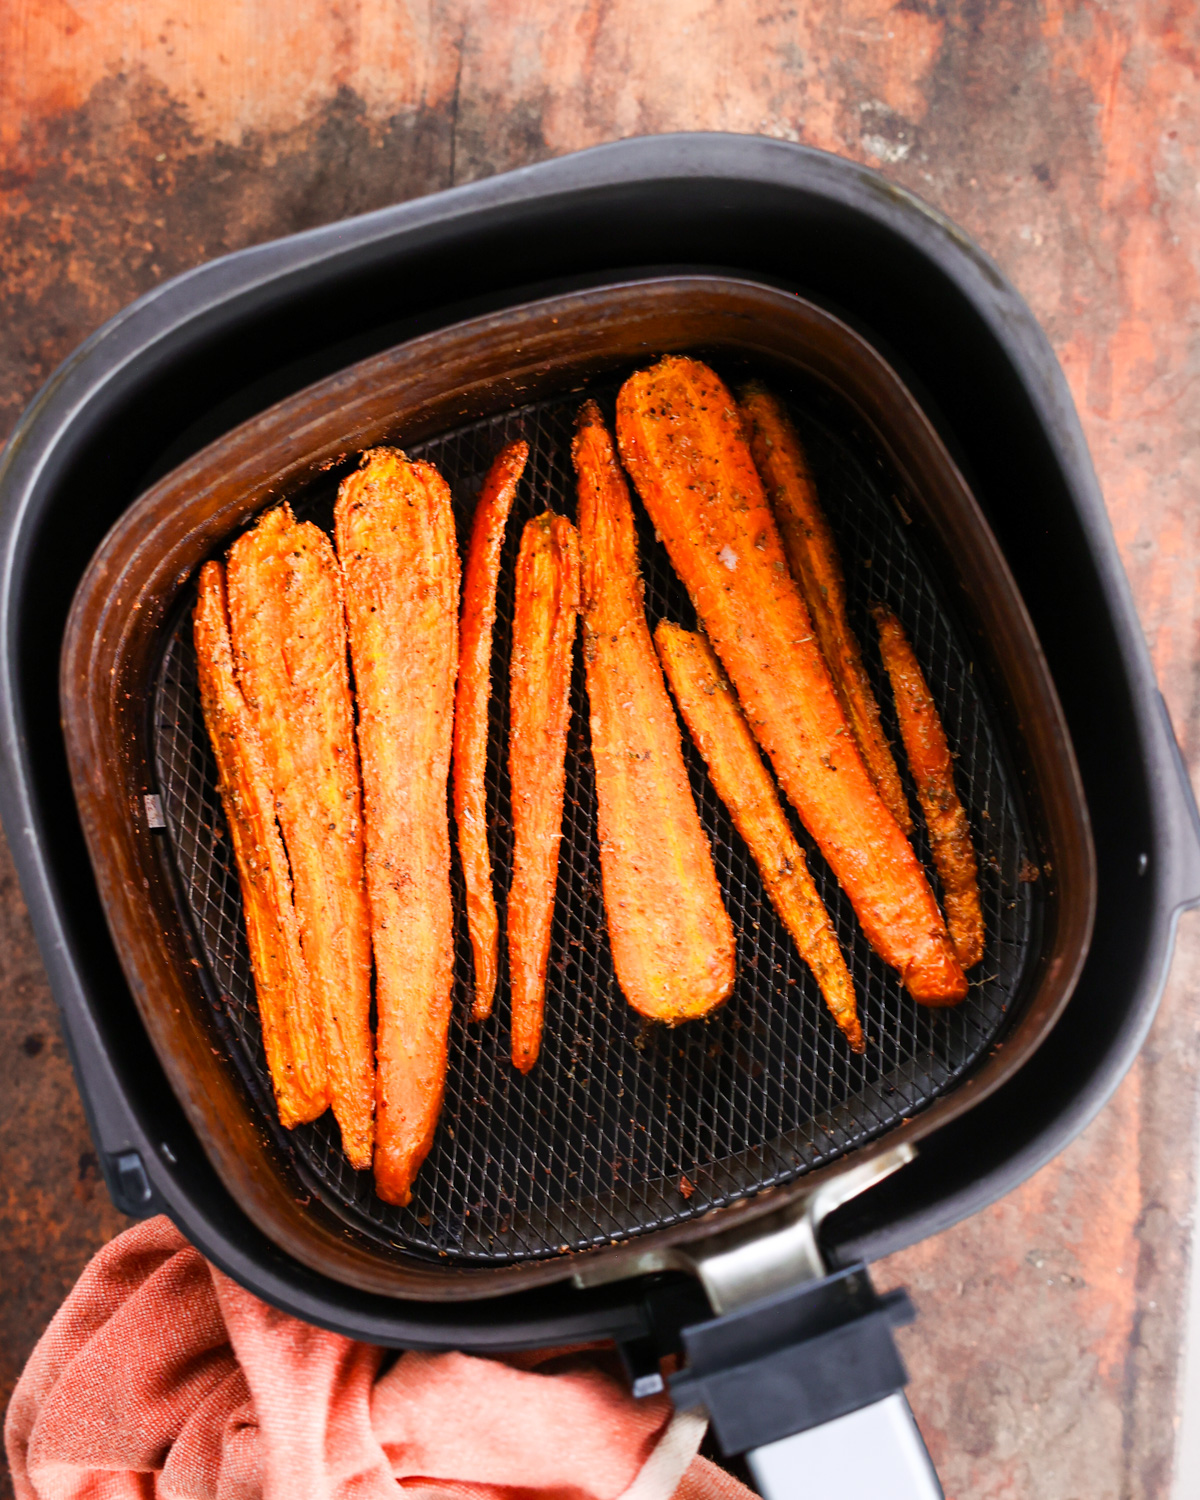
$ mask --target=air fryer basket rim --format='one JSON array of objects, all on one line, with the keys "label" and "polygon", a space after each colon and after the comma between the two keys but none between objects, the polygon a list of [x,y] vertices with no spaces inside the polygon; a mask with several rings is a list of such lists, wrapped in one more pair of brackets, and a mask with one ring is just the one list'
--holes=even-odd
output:
[{"label": "air fryer basket rim", "polygon": [[[341,1271],[288,1203],[254,1197],[277,1171],[266,1159],[246,1174],[244,1156],[262,1149],[231,1097],[224,1065],[214,1069],[209,1041],[185,1034],[192,1012],[204,1004],[184,977],[196,973],[183,951],[164,962],[180,899],[163,891],[159,840],[126,810],[154,771],[140,762],[141,715],[123,706],[144,700],[160,654],[158,622],[178,613],[171,600],[197,563],[265,503],[305,487],[334,454],[379,441],[412,442],[420,432],[461,423],[463,405],[506,409],[575,386],[588,369],[645,357],[647,350],[711,342],[739,355],[792,361],[857,406],[912,483],[910,501],[939,528],[947,570],[960,560],[959,603],[977,616],[968,651],[993,661],[1015,741],[1021,740],[1045,858],[1060,871],[1034,966],[1016,993],[1003,1045],[970,1065],[971,1089],[958,1084],[924,1111],[900,1109],[885,1136],[849,1147],[856,1161],[905,1137],[916,1141],[1002,1084],[1039,1046],[1069,994],[1089,941],[1095,875],[1087,813],[1068,735],[1041,650],[1007,568],[968,490],[912,397],[871,347],[829,314],[794,296],[742,281],[708,276],[641,279],[516,307],[403,344],[317,384],[231,432],[151,487],[120,519],[99,548],[77,592],[63,652],[62,693],[73,780],[108,916],[145,1023],[214,1165],[246,1210],[296,1256],[328,1272],[403,1296],[488,1296],[503,1287],[561,1278],[564,1263],[422,1275],[346,1262]],[[812,1173],[771,1191],[687,1225],[661,1226],[640,1242],[648,1247],[712,1232],[735,1216],[744,1222],[808,1190]],[[217,1019],[222,1036],[229,1011],[223,1006]],[[110,746],[120,765],[109,770]]]},{"label": "air fryer basket rim", "polygon": [[[0,788],[5,822],[64,1022],[93,1131],[120,1203],[142,1213],[169,1203],[178,1223],[211,1257],[260,1294],[317,1322],[396,1343],[514,1345],[637,1323],[636,1301],[617,1297],[604,1304],[571,1296],[505,1304],[486,1323],[437,1318],[341,1294],[275,1254],[223,1202],[219,1184],[177,1169],[159,1150],[160,1128],[145,1112],[145,1096],[95,1002],[88,954],[72,924],[45,836],[50,809],[39,788],[29,744],[38,704],[22,696],[20,636],[29,601],[25,574],[38,528],[62,505],[62,480],[90,437],[116,423],[153,379],[168,377],[189,348],[246,325],[269,305],[320,287],[331,295],[368,263],[400,265],[413,256],[513,224],[532,236],[603,197],[637,198],[650,224],[658,202],[670,193],[713,217],[731,193],[766,195],[798,223],[817,210],[843,213],[856,234],[878,234],[979,315],[974,347],[998,357],[1019,384],[1093,568],[1130,706],[1131,751],[1146,792],[1147,901],[1133,931],[1119,1014],[1066,1098],[1052,1090],[1027,1113],[1027,1130],[962,1192],[932,1188],[909,1216],[892,1205],[852,1245],[872,1257],[910,1242],[1001,1195],[1061,1148],[1096,1112],[1131,1062],[1153,1015],[1165,973],[1177,910],[1200,897],[1200,861],[1193,805],[1063,376],[1030,311],[990,261],[945,219],[867,169],[805,148],[747,137],[693,135],[642,139],[605,147],[240,253],[168,283],[105,326],[53,376],[27,413],[0,464],[3,609],[0,619],[0,727],[6,775]],[[725,260],[753,279],[778,280],[779,272],[756,265],[756,253]],[[126,1150],[140,1153],[129,1176],[113,1176],[113,1165]],[[647,264],[647,257],[626,253],[624,264]],[[1002,1118],[1003,1091],[990,1118]]]}]

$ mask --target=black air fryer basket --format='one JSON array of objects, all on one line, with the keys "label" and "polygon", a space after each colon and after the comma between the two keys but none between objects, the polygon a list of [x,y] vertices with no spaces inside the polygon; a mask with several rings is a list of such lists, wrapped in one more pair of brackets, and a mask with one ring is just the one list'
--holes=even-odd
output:
[{"label": "black air fryer basket", "polygon": [[[301,1316],[375,1342],[486,1349],[609,1336],[644,1380],[667,1348],[687,1352],[675,1399],[707,1405],[727,1451],[760,1450],[759,1482],[775,1484],[765,1445],[885,1398],[903,1379],[862,1264],[937,1231],[1013,1188],[1071,1139],[1103,1104],[1136,1053],[1162,990],[1178,910],[1200,898],[1200,837],[1190,787],[1152,671],[1065,380],[1030,312],[993,265],[938,214],[863,168],[801,147],[749,138],[681,135],[609,146],[246,251],[172,281],[105,326],[52,379],[25,417],[0,467],[4,561],[0,651],[4,819],[56,995],[110,1192],[132,1214],[167,1211],[202,1251],[252,1290]],[[267,433],[278,405],[353,368],[399,369],[408,350],[453,348],[457,325],[484,330],[519,307],[592,306],[614,286],[717,286],[794,299],[887,365],[915,398],[951,480],[963,486],[1042,662],[1094,847],[1095,932],[1069,1002],[1022,1065],[987,1085],[989,1050],[1015,1022],[1022,956],[1055,913],[1057,869],[1040,870],[1037,796],[1022,784],[1019,716],[1005,719],[1003,670],[973,682],[971,609],[940,589],[936,539],[905,541],[904,453],[871,468],[871,434],[849,443],[844,415],[798,373],[792,395],[818,462],[849,499],[838,521],[844,551],[880,559],[880,591],[910,620],[938,697],[954,708],[969,806],[990,809],[983,858],[993,974],[1009,964],[1011,987],[984,985],[938,1037],[856,968],[869,1020],[896,1064],[859,1077],[830,1039],[722,1035],[717,1048],[674,1035],[660,1064],[683,1097],[708,1066],[710,1090],[690,1126],[646,1110],[642,1162],[612,1133],[612,1177],[600,1182],[594,1153],[562,1171],[592,1173],[590,1214],[537,1207],[498,1212],[505,1172],[455,1175],[469,1148],[434,1155],[425,1172],[445,1185],[438,1212],[404,1226],[336,1176],[328,1142],[313,1134],[288,1167],[352,1238],[406,1253],[528,1268],[462,1294],[334,1270],[253,1214],[149,1040],[112,941],[75,806],[53,684],[73,594],[99,544],[143,493],[162,494],[252,419]],[[261,1091],[249,1005],[233,887],[199,874],[200,834],[214,816],[185,629],[190,570],[272,495],[265,490],[198,524],[175,556],[138,722],[172,850],[163,885],[219,990],[244,1092]],[[401,435],[444,465],[465,495],[503,435],[530,434],[540,463],[538,501],[570,489],[554,458],[577,394],[549,388],[533,360],[504,412],[465,404],[453,422],[431,396]],[[710,809],[724,885],[755,966],[786,964],[749,870]],[[606,981],[585,950],[599,920],[584,882],[561,920],[563,1002]],[[752,1115],[791,1109],[806,1142],[819,1118],[827,1145],[764,1165]],[[536,1110],[509,1100],[511,1165],[528,1175],[556,1149]],[[618,1025],[601,1039],[605,1066],[639,1076],[647,1046]],[[712,1160],[743,1161],[681,1196],[670,1192],[703,1138]],[[642,538],[652,609],[681,610],[649,534]],[[655,344],[580,368],[600,397]],[[332,480],[318,481],[314,439],[294,497],[320,520]],[[700,1118],[756,1076],[726,1141]],[[468,1088],[489,1099],[510,1084],[480,1052]],[[544,1073],[557,1078],[577,1103],[576,1057],[558,1056],[551,1040]],[[717,343],[710,356],[735,379],[752,356]],[[883,1374],[852,1390],[827,1370],[871,1365]],[[929,1108],[916,1159],[897,1123]],[[590,791],[584,781],[570,791],[585,847]],[[635,1182],[653,1182],[654,1212],[628,1206]],[[385,418],[362,419],[366,442],[389,434]],[[901,1063],[913,1088],[888,1103]],[[472,1202],[480,1232],[463,1238]],[[740,1046],[749,1063],[723,1074]]]}]

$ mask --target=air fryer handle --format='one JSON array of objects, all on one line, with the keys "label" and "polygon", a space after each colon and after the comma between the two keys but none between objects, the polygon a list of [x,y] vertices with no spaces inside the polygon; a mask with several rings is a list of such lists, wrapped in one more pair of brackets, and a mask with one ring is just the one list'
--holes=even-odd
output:
[{"label": "air fryer handle", "polygon": [[1200,905],[1200,817],[1187,766],[1178,743],[1168,709],[1161,693],[1156,693],[1167,744],[1169,760],[1174,774],[1166,776],[1164,788],[1168,799],[1174,806],[1168,808],[1167,823],[1170,837],[1174,843],[1168,903],[1172,910]]},{"label": "air fryer handle", "polygon": [[[85,1000],[75,974],[55,988],[63,1034],[92,1141],[96,1145],[100,1169],[113,1204],[122,1214],[139,1219],[163,1212],[165,1208],[152,1180],[151,1169],[162,1165],[155,1161],[155,1151],[129,1106],[129,1092],[118,1072],[109,1037],[101,1031]],[[53,946],[39,930],[38,937],[44,953],[64,946],[60,937]],[[87,1058],[87,1067],[81,1066],[80,1059]]]},{"label": "air fryer handle", "polygon": [[908,1379],[892,1333],[916,1315],[908,1295],[900,1289],[879,1297],[863,1264],[844,1271],[811,1279],[679,1332],[687,1363],[669,1382],[676,1409],[700,1408],[708,1413],[714,1434],[724,1454],[745,1454],[762,1494],[772,1500],[941,1500],[942,1490],[902,1390]]},{"label": "air fryer handle", "polygon": [[904,1393],[899,1391],[832,1421],[749,1451],[745,1456],[759,1493],[767,1500],[944,1500],[944,1493]]}]

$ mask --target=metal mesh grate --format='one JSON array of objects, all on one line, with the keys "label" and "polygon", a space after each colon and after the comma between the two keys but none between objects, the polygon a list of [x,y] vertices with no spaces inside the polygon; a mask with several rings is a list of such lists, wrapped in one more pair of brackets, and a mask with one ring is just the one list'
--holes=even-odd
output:
[{"label": "metal mesh grate", "polygon": [[[614,980],[601,897],[584,678],[577,652],[559,880],[541,1059],[527,1078],[509,1061],[508,992],[504,961],[494,1015],[482,1025],[468,1021],[472,971],[456,864],[456,993],[445,1104],[436,1140],[407,1209],[386,1206],[373,1195],[372,1178],[345,1163],[332,1115],[288,1133],[278,1125],[265,1066],[234,863],[215,786],[215,767],[200,718],[187,598],[161,662],[154,707],[154,752],[175,874],[194,932],[218,1031],[252,1098],[308,1190],[381,1245],[463,1262],[500,1264],[608,1243],[688,1218],[798,1176],[883,1132],[953,1086],[989,1046],[1019,988],[1036,926],[1037,888],[1021,880],[1028,842],[996,719],[973,672],[969,650],[909,534],[894,478],[870,440],[823,389],[789,393],[846,566],[852,611],[891,740],[900,743],[867,605],[881,598],[902,618],[942,713],[979,856],[988,950],[965,1003],[949,1011],[918,1008],[867,945],[845,897],[802,829],[795,825],[850,962],[868,1045],[863,1058],[850,1053],[764,893],[756,871],[684,733],[692,782],[738,941],[738,980],[730,1001],[710,1019],[671,1031],[647,1025],[626,1005]],[[454,431],[410,451],[436,463],[452,486],[463,539],[486,468],[503,442],[525,436],[532,455],[507,529],[494,650],[489,812],[497,892],[509,886],[511,841],[505,745],[513,564],[523,522],[546,505],[575,515],[570,439],[579,392]],[[638,506],[648,618],[695,622],[688,599]],[[339,470],[292,499],[298,515],[329,527]],[[610,413],[618,381],[592,389]],[[918,813],[917,853],[933,869]]]}]

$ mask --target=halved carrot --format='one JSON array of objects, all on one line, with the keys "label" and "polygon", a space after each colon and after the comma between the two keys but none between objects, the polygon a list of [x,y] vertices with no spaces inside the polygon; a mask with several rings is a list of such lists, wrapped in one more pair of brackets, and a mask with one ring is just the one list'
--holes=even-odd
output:
[{"label": "halved carrot", "polygon": [[782,542],[743,434],[741,416],[730,393],[714,372],[692,358],[670,357],[626,380],[617,402],[618,435],[623,458],[736,691],[753,731],[774,764],[778,778],[854,906],[866,935],[882,958],[898,970],[913,997],[929,1005],[952,1004],[965,996],[967,984],[927,880],[896,820],[883,804],[861,759],[815,637],[807,609],[788,569]]},{"label": "halved carrot", "polygon": [[984,925],[977,876],[977,864],[966,813],[954,787],[952,760],[944,729],[925,678],[898,618],[885,607],[877,604],[872,611],[878,628],[881,652],[892,685],[903,742],[929,833],[934,860],[941,880],[948,930],[964,970],[982,961],[984,950]]},{"label": "halved carrot", "polygon": [[498,922],[486,825],[486,776],[492,642],[496,611],[496,589],[505,527],[518,484],[528,459],[529,443],[520,440],[503,447],[490,468],[476,506],[463,580],[459,670],[454,725],[453,800],[465,890],[467,923],[474,956],[475,988],[472,1019],[483,1019],[491,1013],[496,985],[498,953]]},{"label": "halved carrot", "polygon": [[382,447],[364,455],[362,467],[341,484],[335,510],[337,548],[343,572],[350,645],[359,713],[359,741],[363,783],[367,882],[376,970],[377,1037],[376,1188],[382,1200],[403,1205],[410,1201],[414,1179],[432,1144],[445,1088],[453,974],[453,924],[447,796],[458,651],[459,562],[448,486],[433,466]]},{"label": "halved carrot", "polygon": [[266,1056],[281,1122],[288,1129],[317,1118],[329,1104],[320,1014],[313,999],[293,902],[287,860],[276,822],[273,792],[259,735],[237,679],[230,642],[224,571],[219,563],[211,560],[201,568],[193,629],[203,716],[217,762],[219,788],[239,873],[246,928]]},{"label": "halved carrot", "polygon": [[364,881],[359,770],[348,674],[346,628],[338,563],[328,536],[312,523],[297,524],[287,503],[270,510],[230,548],[227,561],[228,608],[235,667],[260,735],[293,882],[293,898],[315,1002],[321,1011],[331,1100],[348,1160],[358,1169],[371,1166],[374,1134],[374,1052],[370,1026],[371,974],[370,922]]},{"label": "halved carrot", "polygon": [[869,774],[886,806],[906,833],[912,832],[912,817],[892,752],[882,728],[878,706],[863,664],[860,645],[848,620],[845,581],[836,541],[818,499],[814,479],[801,441],[780,402],[758,386],[742,392],[741,409],[747,422],[753,458],[766,489],[794,578],[804,599],[838,697]]},{"label": "halved carrot", "polygon": [[513,876],[506,907],[512,1006],[512,1059],[519,1071],[528,1073],[539,1056],[561,837],[573,649],[580,596],[579,540],[575,528],[566,518],[548,511],[526,523],[516,566],[511,668],[509,753],[513,834]]},{"label": "halved carrot", "polygon": [[720,664],[704,636],[663,619],[655,629],[654,640],[669,683],[683,717],[705,761],[712,782],[759,869],[768,896],[818,982],[829,1009],[855,1052],[865,1050],[853,983],[827,911],[810,874],[804,853],[795,839],[753,737]]},{"label": "halved carrot", "polygon": [[645,618],[635,530],[628,489],[598,407],[589,400],[581,410],[572,452],[578,478],[578,513],[582,561],[584,650],[597,795],[601,870],[608,929],[617,979],[630,1006],[647,1017],[673,1024],[704,1015],[728,997],[735,979],[735,940],[684,766],[680,735]]}]

